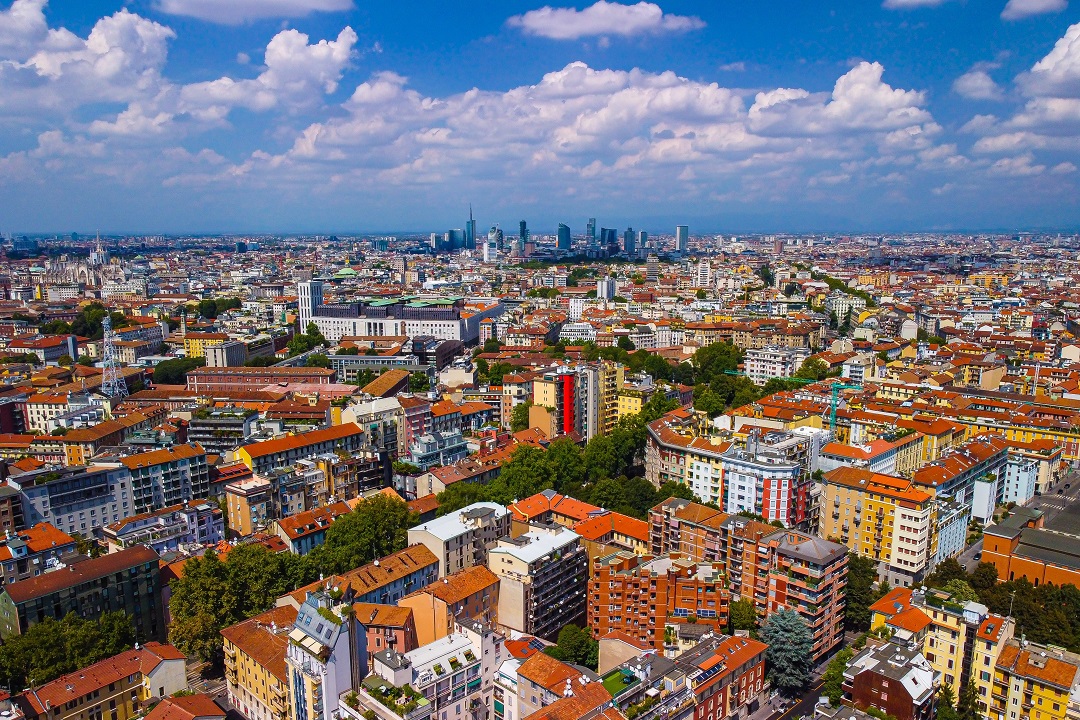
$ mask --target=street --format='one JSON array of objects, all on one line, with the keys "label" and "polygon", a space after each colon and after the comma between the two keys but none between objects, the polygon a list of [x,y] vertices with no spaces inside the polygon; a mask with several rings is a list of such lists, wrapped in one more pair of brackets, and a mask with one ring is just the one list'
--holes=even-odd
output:
[{"label": "street", "polygon": [[[1069,505],[1076,501],[1080,494],[1080,472],[1070,471],[1054,488],[1040,496],[1033,497],[1025,506],[1029,508],[1038,509],[1044,512],[1046,525],[1050,525],[1052,520],[1058,515]],[[1057,494],[1058,489],[1062,490],[1062,494]],[[1067,483],[1070,487],[1066,488]]]}]

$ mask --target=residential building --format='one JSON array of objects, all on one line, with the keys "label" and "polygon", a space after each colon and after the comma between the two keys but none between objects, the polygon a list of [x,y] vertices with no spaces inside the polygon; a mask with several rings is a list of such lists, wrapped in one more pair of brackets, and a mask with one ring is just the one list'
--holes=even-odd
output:
[{"label": "residential building", "polygon": [[616,629],[661,652],[667,643],[667,626],[687,622],[708,626],[719,632],[727,626],[730,598],[724,566],[721,562],[704,563],[685,559],[676,554],[654,558],[645,558],[623,551],[594,560],[590,571],[588,597],[588,626],[597,640]]},{"label": "residential building", "polygon": [[210,484],[205,450],[199,444],[186,444],[119,458],[119,463],[126,467],[131,477],[132,508],[136,514],[146,513],[154,510],[208,497]]},{"label": "residential building", "polygon": [[778,538],[769,538],[773,547],[773,560],[769,566],[767,616],[784,609],[794,610],[802,617],[813,639],[812,654],[815,662],[822,660],[844,643],[843,615],[847,574],[847,548],[840,544],[794,531],[786,531]]},{"label": "residential building", "polygon": [[290,606],[277,607],[222,630],[224,653],[225,674],[229,703],[250,720],[290,720],[289,681],[285,657],[289,641],[289,633],[297,617],[297,608]]},{"label": "residential building", "polygon": [[389,648],[403,654],[420,646],[413,609],[402,605],[389,605],[366,603],[353,603],[352,608],[357,625],[366,633],[366,646],[369,665],[375,654]]},{"label": "residential building", "polygon": [[[495,674],[503,658],[503,637],[492,629],[474,621],[465,621],[455,626],[455,632],[439,640],[403,654],[391,649],[375,654],[372,673],[357,691],[360,705],[384,717],[386,708],[393,708],[396,699],[403,696],[411,700],[415,709],[400,715],[395,711],[390,712],[406,720],[420,720],[424,718],[454,720],[476,720],[486,717],[491,706]],[[359,720],[362,716],[358,714],[346,720]]]},{"label": "residential building", "polygon": [[482,501],[409,529],[408,534],[408,544],[423,544],[439,559],[439,576],[443,577],[474,566],[487,564],[487,547],[500,538],[510,534],[511,514],[504,506]]},{"label": "residential building", "polygon": [[765,385],[771,378],[787,378],[793,376],[810,354],[809,349],[805,348],[794,348],[774,346],[746,349],[744,363],[746,376],[757,385]]},{"label": "residential building", "polygon": [[993,696],[987,716],[993,720],[1010,720],[1018,705],[1021,709],[1021,717],[1048,720],[1062,720],[1076,716],[1077,697],[1080,692],[1080,656],[1056,646],[1043,646],[1014,638],[1007,641],[998,658],[994,668]]},{"label": "residential building", "polygon": [[477,565],[448,575],[402,598],[397,605],[412,610],[420,646],[447,636],[453,631],[454,623],[463,620],[475,620],[485,625],[494,627],[498,619],[500,579],[485,566]]},{"label": "residential building", "polygon": [[213,546],[225,539],[225,524],[221,508],[215,503],[198,500],[124,518],[103,528],[103,537],[110,553],[139,545],[145,545],[160,555],[181,550]]},{"label": "residential building", "polygon": [[[552,705],[565,697],[568,686],[573,690],[599,679],[584,674],[582,669],[562,662],[541,652],[535,652],[517,667],[517,718],[529,718],[542,709]],[[512,720],[507,715],[506,720]],[[497,715],[499,711],[496,705]]]},{"label": "residential building", "polygon": [[76,539],[47,523],[42,522],[27,529],[13,532],[6,529],[4,537],[0,539],[0,586],[38,576],[76,554]]},{"label": "residential building", "polygon": [[305,555],[325,541],[326,532],[336,519],[352,511],[346,502],[338,502],[324,507],[319,507],[282,518],[273,522],[274,533],[280,537],[290,552],[299,555]]},{"label": "residential building", "polygon": [[0,595],[0,638],[23,633],[31,626],[48,618],[60,620],[71,611],[87,619],[95,619],[105,612],[122,611],[131,618],[136,638],[146,641],[163,637],[165,632],[158,569],[158,554],[146,547],[136,546],[96,558],[68,564],[65,568],[6,585]]},{"label": "residential building", "polygon": [[554,639],[565,624],[584,623],[586,602],[587,557],[578,535],[569,529],[555,525],[533,524],[528,531],[518,537],[503,537],[488,551],[488,567],[500,580],[498,619],[500,626],[539,637]]},{"label": "residential building", "polygon": [[874,710],[901,720],[931,720],[935,718],[935,703],[940,677],[918,648],[888,643],[873,647],[867,647],[856,655],[848,664],[843,680],[844,702],[864,711]]},{"label": "residential building", "polygon": [[201,408],[192,413],[188,426],[188,442],[201,445],[207,453],[220,455],[230,453],[247,442],[254,435],[258,413],[254,410],[241,407]]},{"label": "residential building", "polygon": [[778,521],[789,527],[803,527],[809,525],[812,510],[810,496],[813,448],[814,437],[784,432],[772,431],[763,434],[753,431],[747,439],[745,447],[730,446],[721,458],[724,500],[721,506],[731,515],[746,511],[762,516],[769,522]]},{"label": "residential building", "polygon": [[261,475],[233,482],[225,486],[225,495],[229,530],[233,536],[246,537],[258,531],[266,529],[274,518],[271,483]]},{"label": "residential building", "polygon": [[149,642],[132,649],[97,662],[22,693],[16,700],[27,718],[46,720],[82,720],[101,718],[112,720],[131,720],[142,715],[159,700],[187,689],[186,657],[174,647],[156,642]]},{"label": "residential building", "polygon": [[329,594],[320,590],[308,593],[288,634],[288,644],[285,655],[289,692],[290,717],[295,719],[318,720],[337,720],[341,696],[360,683],[367,669],[366,636],[358,636],[359,625],[350,619],[350,605],[340,604],[332,600]]},{"label": "residential building", "polygon": [[349,453],[362,449],[366,438],[366,433],[360,426],[350,422],[328,428],[242,446],[237,452],[237,458],[255,473],[262,473],[293,465],[296,461],[314,456],[338,451]]},{"label": "residential building", "polygon": [[100,537],[105,526],[133,512],[133,501],[130,488],[131,476],[126,467],[118,463],[101,463],[88,467],[69,467],[62,469],[45,468],[8,479],[8,483],[19,490],[25,522],[30,525],[46,521],[67,534]]},{"label": "residential building", "polygon": [[1008,441],[1003,435],[983,434],[942,454],[936,459],[924,465],[913,474],[912,479],[925,491],[934,494],[943,493],[959,501],[972,504],[972,517],[984,523],[993,516],[993,506],[998,502],[1001,486],[1000,477],[1008,460]]},{"label": "residential building", "polygon": [[438,579],[438,559],[423,545],[413,545],[361,567],[305,586],[279,599],[278,604],[291,604],[297,608],[305,601],[308,592],[323,587],[339,587],[346,602],[378,604],[382,605],[395,604],[406,595],[429,585]]},{"label": "residential building", "polygon": [[452,464],[467,457],[469,453],[468,444],[460,430],[446,433],[433,432],[420,436],[409,448],[408,458],[409,462],[425,470],[433,466],[446,465]]},{"label": "residential building", "polygon": [[823,490],[818,532],[823,537],[837,538],[854,551],[875,561],[879,577],[894,585],[908,587],[920,583],[933,567],[937,553],[937,517],[938,505],[930,495],[910,480],[849,466],[843,466],[826,473],[820,486]]},{"label": "residential building", "polygon": [[[723,504],[725,493],[723,456],[733,448],[732,443],[715,436],[700,436],[676,426],[672,414],[647,424],[646,465],[646,478],[658,486],[668,482],[675,482],[686,485],[691,489],[696,497],[704,502]],[[691,419],[684,413],[680,417],[684,420]]]}]

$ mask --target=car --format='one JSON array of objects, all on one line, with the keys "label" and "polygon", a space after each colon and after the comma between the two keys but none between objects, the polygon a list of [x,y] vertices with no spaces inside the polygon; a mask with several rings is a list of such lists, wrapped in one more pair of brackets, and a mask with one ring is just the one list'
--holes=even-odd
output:
[{"label": "car", "polygon": [[1063,494],[1063,490],[1064,489],[1060,488],[1057,490],[1057,494],[1059,495]]},{"label": "car", "polygon": [[1071,487],[1071,483],[1066,483],[1064,487],[1065,489],[1069,489]]},{"label": "car", "polygon": [[979,552],[977,552],[973,555],[973,559],[976,561],[980,561],[982,556],[982,554],[980,550]]}]

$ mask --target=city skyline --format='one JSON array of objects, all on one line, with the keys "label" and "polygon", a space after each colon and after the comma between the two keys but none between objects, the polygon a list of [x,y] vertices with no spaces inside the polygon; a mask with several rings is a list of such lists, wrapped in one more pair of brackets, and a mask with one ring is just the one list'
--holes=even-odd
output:
[{"label": "city skyline", "polygon": [[511,228],[521,217],[543,235],[565,222],[577,236],[591,216],[607,226],[669,232],[682,223],[698,233],[1076,230],[1080,225],[1076,183],[1080,152],[1080,11],[1065,0],[1003,0],[978,5],[945,0],[894,0],[833,6],[710,7],[690,2],[542,6],[537,2],[479,3],[466,15],[429,2],[404,8],[360,6],[350,0],[98,0],[82,3],[39,0],[0,1],[0,232],[121,234],[418,232],[462,226],[471,201],[480,226]]}]

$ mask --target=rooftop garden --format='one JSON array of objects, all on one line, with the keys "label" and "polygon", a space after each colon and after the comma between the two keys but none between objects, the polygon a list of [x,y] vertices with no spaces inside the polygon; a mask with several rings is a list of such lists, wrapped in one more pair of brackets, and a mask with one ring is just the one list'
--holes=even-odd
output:
[{"label": "rooftop garden", "polygon": [[639,682],[636,676],[631,673],[616,669],[603,676],[601,680],[603,687],[611,694],[613,698],[620,693],[633,686]]},{"label": "rooftop garden", "polygon": [[407,684],[400,687],[395,686],[383,680],[377,676],[370,676],[363,681],[364,686],[372,697],[399,716],[404,717],[418,708],[428,704],[428,700],[420,693]]}]

